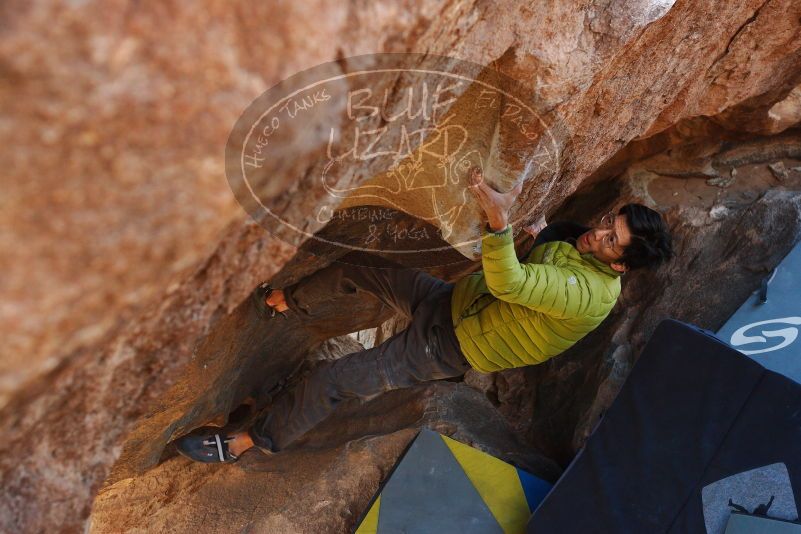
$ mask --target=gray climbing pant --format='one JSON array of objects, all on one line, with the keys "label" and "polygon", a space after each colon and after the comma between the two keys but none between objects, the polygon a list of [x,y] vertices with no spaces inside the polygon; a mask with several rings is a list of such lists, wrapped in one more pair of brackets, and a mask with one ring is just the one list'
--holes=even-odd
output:
[{"label": "gray climbing pant", "polygon": [[320,364],[295,387],[280,394],[268,412],[255,421],[249,432],[257,446],[277,452],[285,448],[331,414],[341,400],[355,397],[365,401],[392,389],[405,388],[428,381],[461,376],[471,367],[460,350],[451,319],[450,306],[453,285],[423,272],[408,268],[362,265],[335,262],[329,266],[294,284],[283,289],[289,311],[312,319],[318,303],[360,290],[368,292],[412,321],[407,328],[375,347],[346,355],[336,360]]}]

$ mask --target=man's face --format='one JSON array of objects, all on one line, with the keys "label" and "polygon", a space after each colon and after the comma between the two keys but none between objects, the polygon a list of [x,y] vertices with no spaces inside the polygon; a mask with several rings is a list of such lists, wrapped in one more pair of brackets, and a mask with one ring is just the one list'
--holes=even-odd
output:
[{"label": "man's face", "polygon": [[631,233],[626,220],[626,215],[616,215],[612,213],[606,215],[598,226],[582,234],[576,241],[578,251],[582,254],[591,253],[599,260],[610,265],[614,269],[624,273],[627,269],[624,264],[618,262],[623,253],[624,248],[631,243]]}]

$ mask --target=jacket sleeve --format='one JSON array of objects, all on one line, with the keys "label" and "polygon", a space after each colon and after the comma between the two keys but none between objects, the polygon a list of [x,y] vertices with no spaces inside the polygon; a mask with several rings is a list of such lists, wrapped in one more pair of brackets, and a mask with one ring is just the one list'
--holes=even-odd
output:
[{"label": "jacket sleeve", "polygon": [[564,318],[578,317],[586,314],[590,306],[590,291],[586,277],[580,271],[546,264],[528,263],[521,264],[516,257],[511,226],[507,226],[502,232],[486,232],[482,242],[482,261],[485,280],[489,291],[500,300],[524,306],[555,317]]}]

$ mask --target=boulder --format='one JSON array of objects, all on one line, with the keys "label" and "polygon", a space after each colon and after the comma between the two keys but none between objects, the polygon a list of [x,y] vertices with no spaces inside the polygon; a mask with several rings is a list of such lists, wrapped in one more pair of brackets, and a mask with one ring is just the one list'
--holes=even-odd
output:
[{"label": "boulder", "polygon": [[344,532],[352,530],[398,459],[423,426],[479,448],[551,482],[557,479],[561,471],[555,463],[538,454],[514,435],[503,418],[482,394],[463,384],[444,381],[405,390],[397,390],[360,405],[358,401],[350,401],[337,410],[336,414],[309,433],[299,442],[277,455],[266,456],[252,448],[234,465],[207,465],[194,463],[173,453],[157,467],[138,477],[123,479],[102,489],[96,497],[89,532],[147,532],[156,531],[189,532],[195,530],[218,532]]},{"label": "boulder", "polygon": [[[251,291],[264,279],[281,286],[340,258],[341,248],[264,232],[264,218],[246,219],[225,190],[221,150],[232,123],[249,102],[278,80],[312,65],[375,52],[414,52],[461,57],[511,77],[528,88],[554,145],[548,155],[559,168],[527,180],[515,213],[522,223],[561,214],[589,221],[617,198],[640,199],[667,211],[681,258],[655,275],[632,276],[614,315],[573,353],[534,369],[499,374],[487,392],[532,448],[565,463],[609,401],[656,320],[667,315],[711,325],[724,319],[798,237],[794,166],[792,90],[801,84],[801,5],[796,0],[572,2],[535,5],[509,1],[477,3],[296,3],[256,6],[249,2],[217,4],[176,0],[155,4],[39,1],[4,6],[2,94],[17,105],[2,123],[4,169],[13,169],[1,257],[9,258],[3,284],[11,296],[4,307],[6,343],[0,371],[0,428],[8,451],[0,460],[0,531],[83,531],[96,494],[105,482],[122,499],[128,483],[143,500],[131,501],[132,529],[170,488],[187,497],[201,470],[171,458],[159,467],[167,442],[197,425],[226,422],[249,397],[262,404],[301,365],[312,347],[333,336],[379,326],[392,315],[374,300],[346,302],[313,330],[262,322],[252,315]],[[364,220],[340,220],[322,227],[308,220],[326,193],[313,174],[323,144],[314,141],[284,154],[263,200],[272,212],[343,240],[362,237]],[[433,222],[416,221],[399,206],[394,228],[428,228],[427,239],[441,250],[431,257],[403,259],[450,280],[480,267],[449,236],[477,236],[478,224],[449,235]],[[532,157],[498,143],[494,156],[498,169],[524,169]],[[413,432],[392,430],[375,460],[385,469]],[[309,473],[315,473],[314,461],[335,463],[347,446],[341,444],[307,457]],[[364,485],[353,502],[362,505],[379,478],[380,468],[365,468]],[[649,169],[635,166],[642,160],[696,143],[707,155],[686,148]],[[114,507],[106,502],[94,529],[115,530]],[[781,159],[790,171],[780,185],[767,167]],[[776,159],[763,163],[748,143],[775,150]],[[341,496],[333,467],[321,489]],[[712,186],[707,181],[734,169],[737,180]],[[384,231],[378,248],[386,253],[398,244]],[[296,510],[307,507],[299,489],[294,495]],[[232,485],[248,479],[237,466]],[[419,392],[394,396],[417,403]],[[372,176],[349,177],[355,187]],[[150,478],[152,468],[172,476]],[[340,511],[358,506],[338,501]],[[487,377],[467,381],[486,386]]]}]

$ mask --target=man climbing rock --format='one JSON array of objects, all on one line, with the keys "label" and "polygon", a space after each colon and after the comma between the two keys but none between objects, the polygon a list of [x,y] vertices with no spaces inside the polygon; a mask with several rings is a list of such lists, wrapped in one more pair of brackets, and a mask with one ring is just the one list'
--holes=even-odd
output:
[{"label": "man climbing rock", "polygon": [[595,229],[571,223],[552,224],[543,229],[521,263],[516,256],[508,213],[523,186],[519,185],[505,194],[496,191],[474,170],[469,186],[486,215],[488,225],[482,237],[482,269],[452,284],[413,269],[355,265],[337,262],[282,290],[263,284],[259,289],[259,302],[273,313],[293,313],[312,318],[319,303],[356,291],[367,291],[411,320],[409,327],[379,345],[318,366],[294,388],[278,396],[271,408],[246,431],[228,435],[213,429],[180,438],[178,448],[182,454],[201,462],[232,462],[253,445],[267,453],[280,452],[331,414],[339,402],[348,398],[370,399],[392,389],[409,387],[427,381],[460,376],[471,368],[485,373],[542,362],[565,351],[601,323],[614,306],[620,292],[620,275],[632,269],[656,267],[673,255],[668,228],[658,213],[640,204],[630,204],[604,217]]}]

